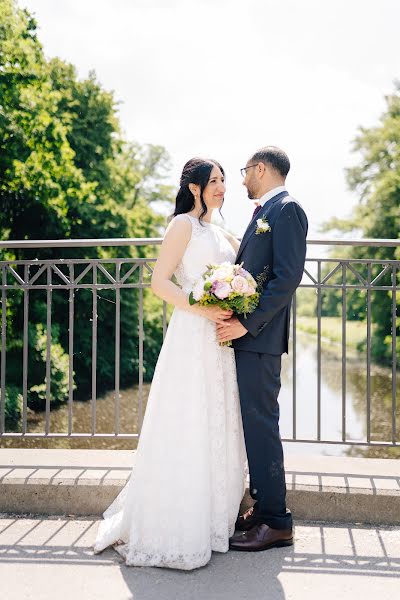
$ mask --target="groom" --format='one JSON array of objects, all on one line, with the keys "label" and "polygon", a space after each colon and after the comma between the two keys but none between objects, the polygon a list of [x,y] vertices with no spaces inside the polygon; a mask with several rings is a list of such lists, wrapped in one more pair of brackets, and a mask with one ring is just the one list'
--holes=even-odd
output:
[{"label": "groom", "polygon": [[280,390],[281,354],[288,351],[290,309],[292,297],[302,278],[306,252],[307,218],[299,203],[288,194],[285,187],[285,180],[290,168],[290,163],[286,154],[279,148],[268,146],[257,151],[248,161],[245,167],[241,170],[249,198],[258,200],[258,205],[243,237],[236,260],[255,276],[261,275],[262,291],[257,309],[246,317],[233,317],[218,326],[218,341],[233,340],[235,355],[242,416],[250,474],[250,494],[255,501],[254,506],[238,518],[235,528],[240,531],[230,539],[230,548],[243,551],[259,551],[293,544],[292,517],[286,506],[286,488],[282,445],[279,430],[279,412],[278,395]]}]

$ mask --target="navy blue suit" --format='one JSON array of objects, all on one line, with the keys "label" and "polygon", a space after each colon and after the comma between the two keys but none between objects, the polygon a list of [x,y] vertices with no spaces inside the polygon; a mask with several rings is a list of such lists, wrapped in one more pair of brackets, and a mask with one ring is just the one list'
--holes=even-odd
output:
[{"label": "navy blue suit", "polygon": [[[259,305],[255,311],[246,318],[239,316],[241,322],[248,331],[246,335],[233,341],[235,353],[241,408],[250,474],[250,491],[263,522],[276,529],[286,529],[292,527],[292,517],[286,506],[286,490],[282,444],[279,431],[279,412],[278,395],[280,390],[281,354],[288,351],[290,312],[292,297],[302,278],[306,252],[307,218],[300,204],[284,190],[268,201],[251,221],[243,237],[236,260],[256,277],[263,272],[264,282]],[[256,234],[257,219],[266,217],[271,228],[269,232]]]}]

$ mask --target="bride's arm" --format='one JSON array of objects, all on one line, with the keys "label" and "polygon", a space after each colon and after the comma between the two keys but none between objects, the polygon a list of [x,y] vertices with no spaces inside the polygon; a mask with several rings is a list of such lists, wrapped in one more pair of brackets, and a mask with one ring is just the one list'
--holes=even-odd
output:
[{"label": "bride's arm", "polygon": [[185,219],[173,219],[167,228],[157,261],[152,274],[151,287],[152,291],[163,300],[177,307],[203,316],[213,321],[218,322],[228,318],[232,315],[232,311],[222,309],[217,306],[213,306],[203,307],[197,304],[191,306],[189,303],[188,295],[178,286],[171,281],[172,276],[181,260],[191,237],[191,224],[189,220]]},{"label": "bride's arm", "polygon": [[240,241],[230,233],[221,227],[219,226],[220,229],[223,234],[232,246],[236,253],[238,252],[240,245]]}]

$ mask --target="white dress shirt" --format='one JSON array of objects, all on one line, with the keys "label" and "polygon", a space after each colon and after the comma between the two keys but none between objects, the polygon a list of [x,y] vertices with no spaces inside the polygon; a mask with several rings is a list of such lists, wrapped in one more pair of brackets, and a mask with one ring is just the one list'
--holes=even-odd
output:
[{"label": "white dress shirt", "polygon": [[264,206],[266,202],[270,200],[278,194],[284,191],[287,191],[285,186],[279,186],[274,188],[265,194],[257,201],[259,205]]}]

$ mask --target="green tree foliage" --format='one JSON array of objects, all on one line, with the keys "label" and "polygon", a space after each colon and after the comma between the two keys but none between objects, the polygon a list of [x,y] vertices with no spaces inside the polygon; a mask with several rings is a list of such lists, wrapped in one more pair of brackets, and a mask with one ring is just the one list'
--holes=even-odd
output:
[{"label": "green tree foliage", "polygon": [[[350,189],[358,193],[361,199],[349,219],[333,219],[323,226],[325,230],[353,231],[367,238],[377,238],[398,239],[400,232],[400,83],[396,83],[394,92],[386,98],[386,109],[377,126],[369,128],[360,128],[354,143],[354,150],[360,158],[358,165],[347,170],[347,179]],[[375,290],[371,294],[371,312],[372,320],[376,325],[372,342],[372,355],[378,362],[391,361],[392,327],[392,293]],[[379,246],[374,248],[359,247],[345,250],[347,257],[368,259],[389,260],[400,260],[400,248]],[[366,293],[348,292],[347,319],[366,320]],[[325,293],[323,308],[325,313],[334,316],[338,314],[341,300],[338,292]],[[397,344],[397,360],[400,361],[400,315],[396,322]],[[379,280],[381,285],[392,285],[392,276],[390,272]],[[370,277],[372,281],[383,269],[380,265],[371,270]],[[366,268],[359,267],[358,271],[367,281],[368,273]],[[348,272],[348,282],[357,283],[357,278]],[[399,312],[399,300],[397,300],[397,315]],[[397,282],[400,281],[400,274],[397,272]]]},{"label": "green tree foliage", "polygon": [[[158,202],[171,202],[172,190],[163,183],[170,160],[161,146],[142,146],[124,139],[119,126],[116,103],[113,94],[103,89],[92,72],[85,80],[78,79],[75,68],[59,59],[46,60],[37,35],[37,24],[28,11],[19,9],[13,0],[0,0],[0,235],[2,239],[44,239],[142,237],[158,236],[164,220],[154,209]],[[31,292],[29,323],[29,383],[28,406],[37,407],[43,403],[44,366],[46,351],[46,296]],[[52,292],[52,400],[63,401],[67,398],[68,292]],[[115,290],[101,290],[98,301],[97,381],[98,392],[114,386],[114,344],[109,342],[115,338]],[[75,291],[75,313],[79,319],[79,335],[75,336],[74,359],[75,379],[78,397],[88,397],[91,385],[92,293],[86,290]],[[20,404],[23,312],[23,294],[10,292],[7,299],[7,376],[8,396],[15,407]],[[134,383],[138,370],[138,294],[132,290],[121,290],[121,385]],[[3,252],[3,259],[50,258],[100,258],[150,256],[155,248],[110,248],[18,250]],[[146,340],[144,361],[145,377],[151,379],[162,335],[160,326],[155,325],[155,314],[146,316],[150,333]],[[160,311],[159,303],[150,305]]]}]

